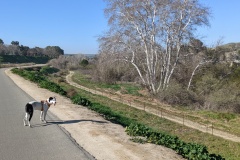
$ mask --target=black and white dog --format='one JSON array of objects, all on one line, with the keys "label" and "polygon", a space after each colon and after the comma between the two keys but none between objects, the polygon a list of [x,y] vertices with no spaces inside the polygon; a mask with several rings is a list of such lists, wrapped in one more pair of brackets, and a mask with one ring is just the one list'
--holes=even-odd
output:
[{"label": "black and white dog", "polygon": [[27,103],[25,107],[25,112],[26,110],[25,116],[23,120],[24,124],[24,126],[27,126],[27,122],[29,127],[31,127],[31,126],[30,122],[33,115],[33,111],[36,110],[40,110],[41,112],[40,117],[40,121],[42,121],[46,123],[47,122],[45,118],[46,118],[46,115],[48,110],[53,103],[54,107],[56,103],[56,99],[55,97],[51,97],[49,98],[45,101],[39,101],[41,102],[36,101],[32,101]]}]

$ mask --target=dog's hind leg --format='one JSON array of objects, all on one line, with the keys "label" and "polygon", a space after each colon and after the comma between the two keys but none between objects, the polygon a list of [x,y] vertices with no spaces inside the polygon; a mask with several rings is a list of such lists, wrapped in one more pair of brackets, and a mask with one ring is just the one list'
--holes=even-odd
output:
[{"label": "dog's hind leg", "polygon": [[29,117],[28,124],[30,128],[31,126],[30,122],[33,115],[33,109],[30,113],[29,111]]},{"label": "dog's hind leg", "polygon": [[[30,122],[33,115],[33,106],[32,105],[28,103],[28,105],[27,103],[25,108],[26,110],[26,116],[25,117],[28,122],[28,126],[31,127],[31,126]],[[29,114],[29,119],[28,117]]]},{"label": "dog's hind leg", "polygon": [[28,119],[28,113],[25,113],[25,116],[23,120],[24,124],[24,126],[27,126],[26,122]]}]

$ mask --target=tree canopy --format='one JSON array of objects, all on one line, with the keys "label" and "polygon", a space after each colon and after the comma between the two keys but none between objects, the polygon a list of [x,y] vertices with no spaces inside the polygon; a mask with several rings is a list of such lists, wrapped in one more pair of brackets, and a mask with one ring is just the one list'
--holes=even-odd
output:
[{"label": "tree canopy", "polygon": [[185,55],[182,46],[190,41],[194,35],[196,28],[203,25],[209,25],[208,17],[209,15],[209,9],[201,5],[198,0],[118,0],[104,0],[108,3],[105,12],[109,20],[109,24],[110,28],[108,32],[99,38],[100,46],[100,54],[106,54],[109,62],[110,56],[115,61],[128,62],[134,66],[139,75],[143,85],[144,85],[154,94],[167,88],[174,71],[176,69],[180,59]]},{"label": "tree canopy", "polygon": [[44,48],[37,47],[31,48],[27,46],[21,45],[20,45],[18,41],[13,41],[12,40],[11,45],[6,45],[4,44],[2,39],[0,39],[0,55],[12,55],[29,56],[45,56],[51,58],[56,58],[60,56],[60,55],[64,55],[64,50],[62,49],[58,46],[48,46]]}]

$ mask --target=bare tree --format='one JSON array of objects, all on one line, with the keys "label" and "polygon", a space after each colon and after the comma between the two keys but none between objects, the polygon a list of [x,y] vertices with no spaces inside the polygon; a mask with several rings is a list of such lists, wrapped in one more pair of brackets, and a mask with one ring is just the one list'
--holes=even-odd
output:
[{"label": "bare tree", "polygon": [[48,63],[51,65],[57,68],[62,69],[76,69],[80,66],[80,62],[84,59],[87,59],[85,58],[87,57],[82,54],[78,54],[74,55],[67,55],[69,56],[60,55],[57,59],[53,59]]},{"label": "bare tree", "polygon": [[[194,39],[191,41],[190,46],[191,48],[195,48],[195,52],[201,51],[191,58],[192,62],[193,65],[194,63],[194,68],[191,75],[188,83],[187,90],[189,90],[190,89],[193,78],[196,73],[197,70],[201,67],[211,63],[218,63],[227,61],[224,59],[226,58],[220,58],[224,56],[225,51],[220,47],[223,43],[223,37],[219,37],[221,38],[216,41],[216,44],[212,45],[212,47],[208,49],[203,49],[202,51],[203,45],[203,44],[200,40]],[[192,54],[192,52],[189,53]]]},{"label": "bare tree", "polygon": [[8,50],[6,46],[4,44],[0,44],[0,55],[6,55],[7,54],[7,50]]},{"label": "bare tree", "polygon": [[181,56],[181,46],[189,40],[189,37],[192,37],[196,27],[203,25],[208,25],[209,9],[199,4],[198,0],[118,0],[106,0],[108,6],[105,11],[105,12],[109,19],[110,30],[106,34],[99,38],[100,44],[100,52],[109,54],[117,59],[131,63],[137,71],[143,84],[154,94],[168,87],[171,77],[176,67]]}]

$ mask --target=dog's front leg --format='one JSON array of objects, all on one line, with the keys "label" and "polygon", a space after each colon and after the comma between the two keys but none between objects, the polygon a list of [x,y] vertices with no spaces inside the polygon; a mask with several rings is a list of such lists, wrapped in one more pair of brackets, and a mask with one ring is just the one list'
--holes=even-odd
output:
[{"label": "dog's front leg", "polygon": [[43,121],[46,123],[47,123],[46,118],[47,111],[44,111],[44,117]]},{"label": "dog's front leg", "polygon": [[43,111],[41,111],[40,116],[40,121],[43,121],[42,116],[43,118]]}]

